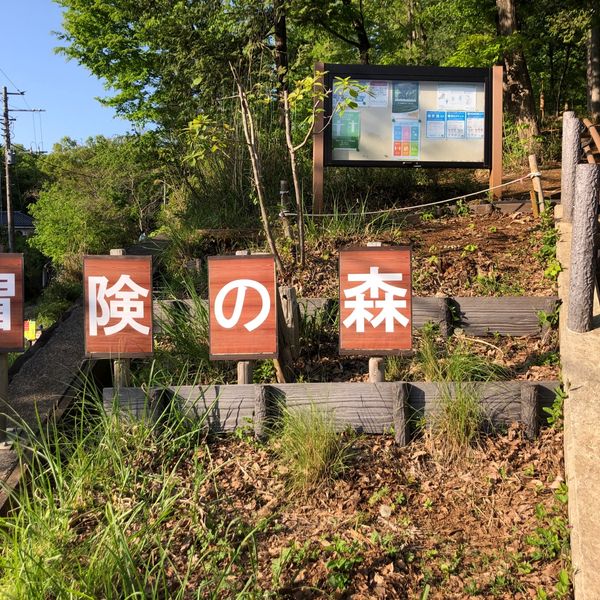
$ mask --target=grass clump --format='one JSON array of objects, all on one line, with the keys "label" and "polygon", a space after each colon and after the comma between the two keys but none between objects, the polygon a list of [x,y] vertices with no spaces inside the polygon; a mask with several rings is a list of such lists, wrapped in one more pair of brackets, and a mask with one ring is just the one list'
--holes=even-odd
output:
[{"label": "grass clump", "polygon": [[30,483],[13,496],[14,509],[9,516],[0,518],[0,597],[16,599],[75,598],[188,598],[190,589],[194,589],[194,597],[233,597],[256,584],[256,561],[254,537],[263,525],[230,513],[221,503],[217,484],[220,467],[212,464],[204,430],[204,419],[190,421],[173,405],[164,413],[159,423],[143,422],[103,413],[100,400],[87,388],[79,399],[81,411],[70,419],[68,431],[55,425],[43,426],[33,442],[21,445],[19,451],[30,475]]},{"label": "grass clump", "polygon": [[346,432],[341,434],[336,431],[333,415],[312,404],[308,407],[296,408],[283,407],[281,428],[274,439],[276,453],[287,474],[290,490],[305,494],[332,482],[347,470],[352,454],[353,434]]},{"label": "grass clump", "polygon": [[477,441],[487,424],[487,419],[482,406],[477,383],[495,380],[506,374],[504,368],[472,353],[464,339],[451,342],[445,340],[442,344],[437,337],[437,327],[427,326],[423,328],[417,357],[420,370],[426,380],[438,382],[440,399],[439,413],[433,416],[430,434],[434,447],[450,458],[456,458],[463,455]]}]

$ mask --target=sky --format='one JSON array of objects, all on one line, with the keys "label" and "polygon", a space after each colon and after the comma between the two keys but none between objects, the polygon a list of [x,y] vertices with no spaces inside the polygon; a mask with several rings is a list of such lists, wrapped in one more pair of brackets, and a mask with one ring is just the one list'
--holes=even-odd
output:
[{"label": "sky", "polygon": [[131,130],[130,122],[116,117],[113,109],[102,106],[96,98],[109,95],[102,83],[76,62],[53,52],[61,43],[52,32],[61,30],[62,8],[49,0],[8,0],[2,3],[2,32],[0,36],[0,89],[6,85],[8,92],[26,91],[25,96],[9,95],[9,108],[14,109],[45,109],[43,113],[12,112],[11,140],[35,151],[51,151],[54,144],[66,136],[83,143],[88,137],[101,134],[108,137],[125,133]]}]

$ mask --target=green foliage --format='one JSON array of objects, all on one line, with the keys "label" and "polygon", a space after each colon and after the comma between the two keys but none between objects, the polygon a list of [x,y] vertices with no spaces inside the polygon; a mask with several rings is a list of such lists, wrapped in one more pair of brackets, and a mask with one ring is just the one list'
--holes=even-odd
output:
[{"label": "green foliage", "polygon": [[36,323],[46,329],[57,321],[72,305],[83,293],[81,282],[75,279],[71,278],[69,274],[63,272],[53,279],[50,284],[42,293],[37,306]]},{"label": "green foliage", "polygon": [[[265,523],[225,515],[202,496],[204,483],[218,481],[220,467],[212,464],[204,433],[205,415],[191,423],[172,405],[162,416],[159,424],[131,420],[117,414],[108,417],[103,411],[101,399],[90,382],[84,382],[82,393],[70,417],[67,431],[51,423],[39,427],[38,436],[28,430],[28,445],[17,443],[16,448],[30,475],[28,486],[23,486],[12,498],[15,510],[0,519],[0,595],[4,598],[170,598],[183,600],[188,594],[191,575],[201,573],[196,591],[201,596],[236,596],[247,585],[255,584],[254,539]],[[191,550],[181,553],[182,524]],[[245,574],[236,584],[231,581],[230,575],[241,568]],[[184,482],[194,502],[182,502]],[[173,570],[179,574],[179,581],[164,574]]]},{"label": "green foliage", "polygon": [[103,254],[111,248],[127,245],[136,240],[141,232],[149,233],[156,213],[163,199],[163,189],[157,180],[158,170],[151,134],[110,139],[99,136],[80,146],[68,139],[57,145],[49,155],[45,157],[42,166],[48,178],[37,202],[30,207],[36,226],[36,232],[29,242],[58,265],[76,270],[80,268],[82,254]]},{"label": "green foliage", "polygon": [[560,428],[562,427],[563,417],[563,412],[564,400],[566,399],[567,395],[562,385],[556,389],[554,399],[551,407],[543,407],[543,412],[547,414],[547,422],[550,426]]},{"label": "green foliage", "polygon": [[328,578],[328,582],[333,589],[343,591],[348,585],[351,579],[351,574],[355,567],[363,562],[363,558],[361,555],[362,549],[359,543],[355,541],[349,543],[340,537],[336,537],[330,545],[325,548],[325,551],[332,554],[332,558],[327,561],[326,566],[329,572]]},{"label": "green foliage", "polygon": [[290,409],[282,407],[282,425],[274,441],[275,451],[288,474],[288,483],[291,490],[306,494],[334,480],[346,471],[350,460],[353,437],[350,433],[340,434],[336,432],[332,414],[312,404],[308,407]]}]

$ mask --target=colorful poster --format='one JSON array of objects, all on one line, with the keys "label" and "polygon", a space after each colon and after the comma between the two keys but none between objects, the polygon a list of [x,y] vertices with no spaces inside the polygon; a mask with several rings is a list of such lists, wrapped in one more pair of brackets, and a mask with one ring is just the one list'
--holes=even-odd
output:
[{"label": "colorful poster", "polygon": [[334,115],[332,125],[332,143],[333,149],[359,149],[360,127],[360,113],[356,111],[351,111],[347,110],[341,113],[337,112]]},{"label": "colorful poster", "polygon": [[474,111],[476,108],[476,87],[468,85],[459,86],[457,85],[438,85],[437,98],[437,106],[439,109],[452,110],[469,110]]},{"label": "colorful poster", "polygon": [[408,120],[395,117],[392,121],[393,135],[393,157],[405,159],[418,160],[420,155],[420,122],[416,119]]},{"label": "colorful poster", "polygon": [[364,92],[360,92],[356,101],[359,107],[364,106],[371,108],[387,108],[389,92],[389,83],[386,81],[366,81],[362,80],[358,82],[367,88]]},{"label": "colorful poster", "polygon": [[445,111],[426,111],[426,137],[432,139],[442,139],[446,137],[446,115]]},{"label": "colorful poster", "polygon": [[407,113],[417,111],[419,107],[419,82],[394,82],[393,85],[392,110],[393,113]]},{"label": "colorful poster", "polygon": [[466,112],[466,135],[467,139],[484,139],[484,112]]},{"label": "colorful poster", "polygon": [[447,139],[465,139],[465,112],[456,112],[448,111],[446,119],[446,131]]}]

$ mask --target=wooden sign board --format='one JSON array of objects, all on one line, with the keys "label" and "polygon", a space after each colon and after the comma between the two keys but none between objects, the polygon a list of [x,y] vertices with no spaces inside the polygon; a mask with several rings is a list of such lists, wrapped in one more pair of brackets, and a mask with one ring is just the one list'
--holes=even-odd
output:
[{"label": "wooden sign board", "polygon": [[24,263],[23,254],[0,254],[0,353],[24,351]]},{"label": "wooden sign board", "polygon": [[209,329],[210,339],[210,359],[215,360],[240,360],[273,358],[277,357],[277,325],[275,263],[272,255],[250,255],[246,256],[215,256],[208,259],[210,323]]},{"label": "wooden sign board", "polygon": [[351,354],[374,355],[396,354],[412,349],[412,296],[411,273],[411,249],[407,247],[372,247],[341,250],[339,259],[340,293],[340,354]]},{"label": "wooden sign board", "polygon": [[100,358],[132,358],[150,356],[153,350],[152,323],[152,256],[84,256],[85,333],[85,348],[86,356]]}]

